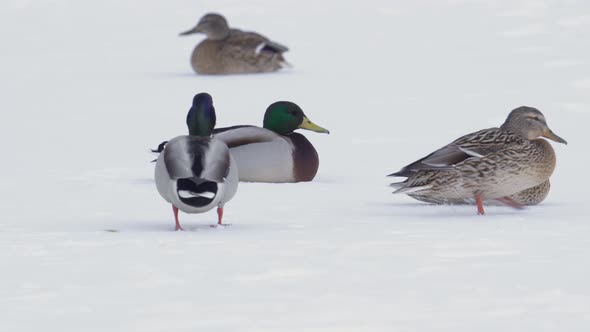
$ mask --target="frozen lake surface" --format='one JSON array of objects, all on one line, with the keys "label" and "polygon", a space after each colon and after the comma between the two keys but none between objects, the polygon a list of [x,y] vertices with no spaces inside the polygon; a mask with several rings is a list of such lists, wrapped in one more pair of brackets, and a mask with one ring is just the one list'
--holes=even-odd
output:
[{"label": "frozen lake surface", "polygon": [[[590,330],[590,212],[586,211],[589,161],[587,127],[590,122],[590,4],[580,1],[366,1],[140,1],[6,0],[0,11],[2,48],[0,66],[1,109],[0,134],[4,154],[0,168],[0,265],[0,331],[586,331]],[[194,94],[204,90],[213,96],[219,127],[240,124],[261,124],[265,108],[275,100],[291,100],[300,105],[312,121],[332,131],[330,135],[303,132],[320,153],[320,169],[314,182],[295,184],[241,184],[234,199],[226,205],[224,219],[233,225],[220,229],[207,227],[216,221],[215,212],[180,216],[186,232],[175,232],[171,207],[156,193],[150,149],[162,141],[186,132],[184,120]],[[478,217],[474,206],[431,206],[391,193],[386,175],[469,132],[501,124],[511,109],[523,104],[543,111],[551,128],[571,144],[554,146],[558,161],[549,197],[542,205],[518,211],[503,206],[486,207],[487,216]],[[209,11],[223,12],[232,26],[259,32],[291,48],[286,57],[294,68],[274,74],[200,78],[192,73],[188,57],[201,36],[176,37]]]}]

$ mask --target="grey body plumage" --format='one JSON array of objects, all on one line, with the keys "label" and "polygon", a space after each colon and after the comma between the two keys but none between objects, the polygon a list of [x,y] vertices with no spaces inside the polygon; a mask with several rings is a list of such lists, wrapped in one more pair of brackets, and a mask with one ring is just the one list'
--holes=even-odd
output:
[{"label": "grey body plumage", "polygon": [[238,176],[237,167],[227,145],[222,141],[211,136],[216,120],[216,115],[211,96],[206,93],[199,93],[193,99],[193,103],[187,116],[187,124],[190,135],[178,136],[159,146],[160,154],[157,159],[155,170],[155,179],[157,190],[164,199],[172,204],[176,223],[176,230],[182,230],[178,218],[178,210],[188,213],[203,213],[217,206],[218,224],[222,224],[223,206],[235,195],[238,185]]},{"label": "grey body plumage", "polygon": [[[222,141],[208,137],[188,136],[179,136],[169,141],[157,160],[155,174],[156,184],[158,191],[163,198],[185,213],[200,213],[208,211],[216,207],[223,207],[225,203],[232,199],[236,192],[238,184],[237,169],[226,145]],[[208,198],[207,204],[202,204],[203,200],[186,200],[191,196]],[[191,189],[199,188],[199,186],[209,189],[206,194]],[[193,182],[195,186],[187,186],[187,181]],[[196,201],[200,204],[190,204]]]}]

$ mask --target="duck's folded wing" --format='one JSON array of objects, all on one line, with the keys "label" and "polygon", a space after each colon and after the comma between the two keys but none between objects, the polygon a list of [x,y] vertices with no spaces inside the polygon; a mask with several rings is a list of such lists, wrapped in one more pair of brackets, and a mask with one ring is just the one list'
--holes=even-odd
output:
[{"label": "duck's folded wing", "polygon": [[477,156],[475,152],[467,150],[463,150],[457,144],[452,143],[432,153],[427,156],[412,163],[404,167],[399,171],[387,176],[394,176],[409,177],[416,172],[422,170],[439,170],[452,169],[453,166],[462,162],[469,158]]},{"label": "duck's folded wing", "polygon": [[207,152],[202,160],[203,164],[203,168],[201,173],[200,178],[211,181],[220,182],[224,182],[228,175],[230,166],[230,153],[226,144],[222,141],[218,139],[212,138],[209,143]]},{"label": "duck's folded wing", "polygon": [[469,159],[476,158],[481,158],[492,153],[494,153],[511,145],[521,143],[523,139],[513,134],[501,130],[497,128],[486,129],[466,135],[422,158],[404,167],[399,171],[391,174],[388,176],[399,176],[408,177],[420,170],[448,170]]},{"label": "duck's folded wing", "polygon": [[243,57],[246,55],[255,56],[259,56],[266,53],[277,54],[281,54],[289,50],[287,47],[279,43],[272,41],[265,37],[257,33],[243,31],[236,29],[232,29],[228,42],[225,43],[224,48],[228,48],[227,53],[228,55],[232,55]]},{"label": "duck's folded wing", "polygon": [[182,136],[169,141],[163,151],[163,156],[166,167],[171,179],[192,178],[198,178],[210,181],[222,182],[227,175],[230,160],[228,148],[223,142],[206,137]]},{"label": "duck's folded wing", "polygon": [[258,143],[269,142],[278,137],[279,135],[270,130],[255,126],[244,125],[242,126],[236,126],[216,129],[212,132],[214,137],[224,142],[230,149],[250,144]]},{"label": "duck's folded wing", "polygon": [[289,48],[281,44],[274,41],[269,40],[268,39],[260,49],[262,51],[272,52],[277,53],[282,53],[286,52],[290,49]]}]

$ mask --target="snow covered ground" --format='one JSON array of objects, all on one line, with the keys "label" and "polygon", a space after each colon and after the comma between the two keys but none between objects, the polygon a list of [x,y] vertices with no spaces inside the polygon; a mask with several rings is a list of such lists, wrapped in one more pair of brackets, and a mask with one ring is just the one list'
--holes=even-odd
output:
[{"label": "snow covered ground", "polygon": [[[590,214],[586,208],[589,180],[585,175],[589,164],[587,127],[590,122],[590,5],[584,1],[298,1],[141,1],[5,0],[0,9],[2,51],[0,55],[0,134],[3,156],[0,166],[0,331],[588,331],[590,327]],[[330,136],[304,132],[320,152],[320,169],[315,182],[298,184],[241,184],[236,197],[226,207],[225,219],[232,226],[213,230],[216,214],[180,215],[187,232],[173,232],[173,213],[154,188],[150,149],[163,140],[186,132],[184,119],[194,93],[211,92],[218,114],[218,125],[261,124],[263,112],[271,102],[282,99],[297,102],[314,122],[331,130]],[[506,207],[488,207],[486,217],[477,217],[475,207],[433,206],[392,194],[385,175],[468,132],[500,124],[511,109],[521,105],[535,106],[545,113],[551,128],[571,144],[554,146],[559,160],[546,203],[519,212]],[[221,11],[233,26],[258,31],[292,48],[286,57],[295,68],[276,74],[200,78],[192,73],[188,57],[201,36],[180,38],[177,33],[191,27],[207,11]]]}]

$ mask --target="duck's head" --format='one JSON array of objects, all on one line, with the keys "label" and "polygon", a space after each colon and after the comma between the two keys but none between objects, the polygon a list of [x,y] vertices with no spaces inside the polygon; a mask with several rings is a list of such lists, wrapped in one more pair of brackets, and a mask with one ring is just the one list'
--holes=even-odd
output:
[{"label": "duck's head", "polygon": [[288,134],[299,128],[309,130],[320,133],[329,133],[328,130],[317,125],[310,121],[298,105],[288,101],[279,101],[270,105],[265,112],[263,126],[265,128],[273,131],[279,134],[284,135]]},{"label": "duck's head", "polygon": [[204,33],[208,39],[216,40],[220,40],[225,38],[229,35],[230,30],[229,26],[226,20],[222,15],[214,13],[208,13],[201,18],[196,26],[193,28],[184,32],[180,33],[180,36],[183,36],[195,33]]},{"label": "duck's head", "polygon": [[521,106],[511,111],[506,120],[502,125],[501,129],[514,133],[530,140],[540,137],[544,137],[552,140],[556,142],[567,144],[567,141],[555,134],[548,126],[544,116],[540,111],[535,108],[526,106]]},{"label": "duck's head", "polygon": [[187,115],[186,123],[189,130],[189,135],[196,136],[211,136],[211,135],[216,123],[216,118],[215,109],[212,102],[212,97],[207,93],[200,93],[195,95],[193,99],[192,105]]}]

